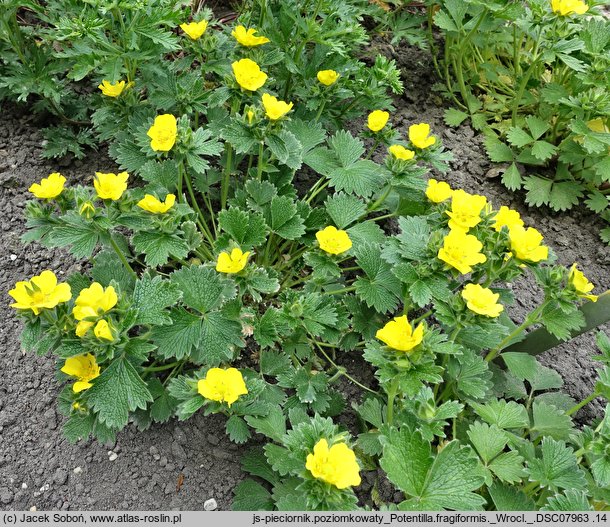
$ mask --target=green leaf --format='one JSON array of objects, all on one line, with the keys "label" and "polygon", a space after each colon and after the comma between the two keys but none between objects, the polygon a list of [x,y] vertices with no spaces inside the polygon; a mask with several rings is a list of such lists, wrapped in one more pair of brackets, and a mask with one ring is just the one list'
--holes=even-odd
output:
[{"label": "green leaf", "polygon": [[482,357],[476,354],[470,349],[465,349],[463,355],[456,357],[452,357],[447,369],[450,377],[456,381],[458,391],[469,398],[476,399],[481,399],[486,396],[491,387],[491,381],[492,374],[489,370],[488,363],[484,361]]},{"label": "green leaf", "polygon": [[445,124],[452,127],[456,127],[458,126],[469,117],[469,114],[455,108],[450,108],[444,111],[444,118]]},{"label": "green leaf", "polygon": [[114,251],[108,250],[104,250],[95,256],[91,272],[92,279],[105,287],[109,286],[113,280],[119,284],[122,291],[132,291],[134,286],[134,276],[127,270]]},{"label": "green leaf", "polygon": [[507,483],[516,483],[521,481],[526,475],[523,464],[524,460],[516,451],[509,451],[501,454],[492,461],[488,466],[489,470],[500,480]]},{"label": "green leaf", "polygon": [[212,366],[216,366],[231,359],[233,355],[233,348],[243,346],[242,326],[239,321],[229,318],[226,313],[219,311],[215,311],[204,314],[201,326],[201,339],[198,347],[193,350],[191,354],[191,360],[197,364],[206,364]]},{"label": "green leaf", "polygon": [[545,161],[549,159],[556,153],[557,149],[555,146],[545,141],[536,141],[532,147],[532,153],[538,160]]},{"label": "green leaf", "polygon": [[275,196],[271,201],[270,206],[265,209],[265,218],[272,232],[285,239],[294,240],[302,236],[305,232],[304,222],[302,217],[297,212],[297,207],[295,202],[288,196]]},{"label": "green leaf", "polygon": [[536,206],[547,205],[550,203],[551,189],[553,185],[552,181],[548,179],[535,176],[530,176],[525,181],[524,186],[527,191],[526,202],[530,205]]},{"label": "green leaf", "polygon": [[589,503],[587,492],[583,490],[567,489],[563,493],[552,496],[548,498],[546,505],[540,508],[541,511],[592,511],[596,509]]},{"label": "green leaf", "polygon": [[485,148],[491,161],[499,163],[508,162],[514,162],[514,155],[510,147],[496,138],[495,136],[487,136],[484,141]]},{"label": "green leaf", "polygon": [[169,280],[165,280],[160,276],[151,277],[147,272],[136,282],[133,295],[133,302],[132,306],[137,310],[136,318],[133,324],[145,324],[158,325],[171,324],[172,321],[166,308],[174,305],[181,298],[182,294],[175,284],[171,283]]},{"label": "green leaf", "polygon": [[266,241],[267,237],[268,228],[262,215],[254,212],[247,212],[235,207],[230,207],[219,212],[218,219],[220,229],[230,235],[239,245],[243,251],[249,250],[260,245]]},{"label": "green leaf", "polygon": [[534,378],[528,379],[533,391],[539,391],[553,389],[560,389],[563,385],[563,381],[560,374],[550,368],[538,364],[536,374]]},{"label": "green leaf", "polygon": [[502,177],[502,182],[508,189],[512,191],[519,190],[523,184],[523,180],[520,172],[516,164],[513,162],[505,171]]},{"label": "green leaf", "polygon": [[146,384],[140,377],[138,373],[130,362],[123,358],[116,358],[108,367],[104,369],[99,377],[94,380],[93,385],[87,392],[87,403],[98,415],[99,420],[108,427],[120,429],[126,425],[128,421],[129,413],[138,409],[146,409],[148,403],[154,400]]},{"label": "green leaf", "polygon": [[361,197],[368,198],[379,190],[383,182],[383,168],[372,161],[368,160],[361,160],[346,167],[336,168],[328,174],[330,185],[338,191],[342,190],[348,193],[352,193]]},{"label": "green leaf", "polygon": [[76,415],[72,415],[65,423],[63,429],[66,439],[71,443],[75,443],[81,439],[86,439],[93,433],[93,429],[95,418],[94,414],[80,415]]},{"label": "green leaf", "polygon": [[563,211],[568,210],[579,203],[579,199],[583,196],[582,186],[579,182],[573,181],[563,181],[561,182],[556,182],[553,186],[550,197],[550,205],[553,210],[558,211]]},{"label": "green leaf", "polygon": [[202,327],[202,320],[199,316],[189,313],[184,308],[180,307],[171,310],[170,315],[171,325],[160,327],[154,327],[151,332],[151,340],[158,348],[157,352],[161,357],[167,359],[174,358],[181,360],[191,354],[193,348],[198,347],[201,339]]},{"label": "green leaf", "polygon": [[529,380],[535,378],[538,372],[538,363],[535,357],[525,353],[511,352],[504,352],[501,356],[507,367],[512,374],[519,379],[524,380]]},{"label": "green leaf", "polygon": [[484,484],[484,478],[478,464],[478,460],[471,447],[461,447],[458,441],[449,442],[436,456],[432,455],[430,443],[423,439],[419,432],[412,432],[404,427],[399,431],[393,431],[387,439],[380,462],[381,467],[385,470],[389,479],[409,497],[398,506],[402,510],[481,510],[486,501],[483,497],[473,492]]},{"label": "green leaf", "polygon": [[247,424],[241,416],[233,415],[229,417],[226,423],[226,431],[231,441],[239,444],[244,443],[251,437],[251,434]]},{"label": "green leaf", "polygon": [[536,507],[534,501],[524,493],[520,491],[512,486],[505,485],[501,483],[496,482],[488,488],[490,496],[495,506],[495,510],[500,511],[535,511]]},{"label": "green leaf", "polygon": [[176,189],[178,168],[177,163],[173,160],[164,160],[160,162],[154,160],[150,160],[140,168],[140,176],[152,186],[157,189],[172,192]]},{"label": "green leaf", "polygon": [[153,378],[148,384],[149,389],[154,399],[154,401],[150,408],[150,416],[157,422],[163,423],[168,421],[173,414],[178,404],[178,400],[169,394],[166,388],[163,386],[158,378]]},{"label": "green leaf", "polygon": [[522,129],[518,127],[511,127],[507,133],[507,138],[510,143],[518,148],[521,148],[533,142],[535,140],[527,132]]},{"label": "green leaf", "polygon": [[381,251],[380,246],[373,244],[363,244],[353,249],[357,264],[361,267],[366,276],[359,276],[354,283],[357,296],[361,299],[370,307],[374,307],[378,312],[383,313],[394,310],[398,304],[401,291],[401,284],[391,271],[391,266],[381,258]]},{"label": "green leaf", "polygon": [[249,426],[253,428],[256,432],[264,435],[277,442],[281,443],[284,435],[286,434],[286,419],[282,410],[280,407],[273,407],[266,416],[246,416],[245,418]]},{"label": "green leaf", "polygon": [[281,476],[285,476],[290,473],[303,471],[303,465],[302,461],[293,457],[288,449],[272,443],[268,443],[264,445],[265,456],[274,471],[278,472]]},{"label": "green leaf", "polygon": [[260,484],[250,479],[245,479],[238,484],[233,491],[235,495],[233,499],[232,506],[232,511],[270,511],[274,510],[274,502],[269,492]]},{"label": "green leaf", "polygon": [[338,229],[344,229],[366,214],[366,206],[362,200],[354,196],[342,192],[338,192],[326,200],[325,205],[328,214],[335,224]]},{"label": "green leaf", "polygon": [[530,480],[538,482],[543,486],[555,491],[560,488],[581,490],[586,488],[586,481],[584,475],[578,465],[576,457],[572,448],[566,446],[563,441],[557,441],[548,437],[543,437],[541,448],[542,457],[531,461],[528,468],[529,470]]},{"label": "green leaf", "polygon": [[486,465],[496,457],[499,453],[503,451],[508,441],[508,439],[504,431],[499,428],[495,425],[490,426],[484,423],[477,421],[471,425],[467,433],[470,440],[481,458]]},{"label": "green leaf", "polygon": [[185,241],[173,234],[165,233],[158,231],[151,232],[146,231],[136,233],[133,237],[133,243],[137,252],[145,254],[145,264],[155,267],[166,264],[170,256],[181,259],[185,258],[189,252],[189,248]]},{"label": "green leaf", "polygon": [[236,287],[233,281],[224,277],[211,268],[203,266],[192,266],[190,267],[185,267],[171,274],[171,282],[177,286],[183,293],[183,302],[188,306],[202,313],[206,313],[219,308],[228,300],[234,298],[236,294]]},{"label": "green leaf", "polygon": [[558,339],[562,340],[566,340],[570,338],[572,332],[577,330],[585,325],[585,318],[581,310],[575,310],[570,313],[566,313],[558,307],[549,307],[543,310],[542,317],[542,322],[547,330]]},{"label": "green leaf", "polygon": [[528,127],[532,136],[534,140],[538,140],[541,137],[550,129],[550,125],[547,121],[533,115],[531,115],[525,118]]},{"label": "green leaf", "polygon": [[610,200],[607,196],[596,190],[594,190],[589,192],[589,197],[585,202],[588,208],[599,214],[606,210],[610,205]]},{"label": "green leaf", "polygon": [[355,164],[361,158],[365,151],[363,142],[359,139],[354,137],[346,130],[339,130],[328,142],[333,149],[342,166],[344,167]]},{"label": "green leaf", "polygon": [[524,428],[529,426],[529,418],[525,407],[513,401],[506,401],[502,400],[494,400],[486,404],[472,403],[473,408],[480,417],[490,424],[494,424],[503,430]]},{"label": "green leaf", "polygon": [[70,252],[78,259],[90,257],[99,242],[99,234],[95,226],[90,223],[87,223],[79,217],[64,217],[64,222],[54,227],[46,239],[51,247],[63,247],[70,246]]},{"label": "green leaf", "polygon": [[555,439],[568,439],[572,431],[572,423],[570,417],[554,406],[546,404],[543,402],[535,401],[533,404],[533,420],[534,424],[531,430],[536,432],[541,435],[545,436],[549,436]]}]

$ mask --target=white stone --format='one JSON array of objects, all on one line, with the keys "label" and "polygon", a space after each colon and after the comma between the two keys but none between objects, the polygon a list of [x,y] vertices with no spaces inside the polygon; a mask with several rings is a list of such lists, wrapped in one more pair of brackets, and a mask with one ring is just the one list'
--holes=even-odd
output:
[{"label": "white stone", "polygon": [[29,510],[32,512],[33,512],[37,511],[37,507],[36,506],[32,506]]},{"label": "white stone", "polygon": [[204,502],[204,510],[207,511],[212,511],[216,510],[218,506],[216,501],[214,498],[210,498]]},{"label": "white stone", "polygon": [[17,255],[15,254],[10,254],[9,258],[10,258],[11,261],[15,261],[17,259]]},{"label": "white stone", "polygon": [[82,473],[83,470],[82,469],[80,466],[76,466],[78,467],[75,467],[73,471],[75,473],[73,474],[78,474]]},{"label": "white stone", "polygon": [[27,483],[23,482],[21,486],[22,489],[26,489],[28,488]]},{"label": "white stone", "polygon": [[118,458],[118,454],[117,454],[113,452],[109,454],[109,461],[114,461]]}]

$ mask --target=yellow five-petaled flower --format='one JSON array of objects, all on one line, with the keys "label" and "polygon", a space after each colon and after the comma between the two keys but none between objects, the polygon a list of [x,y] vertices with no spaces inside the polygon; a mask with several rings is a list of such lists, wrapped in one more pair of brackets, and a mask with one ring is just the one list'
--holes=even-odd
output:
[{"label": "yellow five-petaled flower", "polygon": [[107,80],[103,80],[101,84],[97,86],[101,91],[103,95],[114,98],[119,97],[124,90],[126,86],[126,82],[123,80],[112,83]]},{"label": "yellow five-petaled flower", "polygon": [[28,190],[38,199],[51,199],[57,197],[63,192],[66,181],[65,177],[59,173],[51,173],[47,178],[43,178],[39,183],[35,183],[30,186]]},{"label": "yellow five-petaled flower", "polygon": [[409,322],[406,315],[402,315],[386,323],[384,327],[380,329],[376,332],[376,338],[383,342],[392,349],[403,352],[408,352],[412,350],[422,342],[424,333],[424,327],[422,322],[414,330]]},{"label": "yellow five-petaled flower", "polygon": [[480,252],[483,247],[482,243],[474,236],[466,233],[462,230],[452,230],[444,238],[443,245],[438,252],[438,258],[452,267],[456,269],[462,274],[466,274],[472,271],[472,266],[477,264],[486,262],[487,257]]},{"label": "yellow five-petaled flower", "polygon": [[108,199],[116,201],[120,198],[127,188],[128,174],[127,172],[122,172],[118,174],[96,172],[94,179],[94,187],[98,196],[102,199]]},{"label": "yellow five-petaled flower", "polygon": [[247,58],[245,58],[232,63],[232,69],[236,80],[240,87],[249,91],[256,91],[264,85],[268,77],[266,73],[262,71],[256,62]]},{"label": "yellow five-petaled flower", "polygon": [[198,393],[207,399],[220,402],[226,402],[229,407],[238,400],[239,396],[249,394],[241,372],[235,368],[229,368],[225,369],[219,368],[211,368],[206,374],[206,378],[198,380]]},{"label": "yellow five-petaled flower", "polygon": [[589,293],[594,289],[594,285],[587,279],[583,272],[577,269],[577,265],[575,262],[570,269],[569,278],[569,283],[574,289],[578,295],[593,302],[597,302],[598,296]]},{"label": "yellow five-petaled flower", "polygon": [[245,268],[249,256],[251,251],[242,252],[241,248],[235,248],[229,253],[225,251],[220,253],[217,260],[216,269],[219,272],[230,274],[238,273]]},{"label": "yellow five-petaled flower", "polygon": [[390,114],[386,111],[380,110],[375,110],[368,115],[367,122],[367,126],[371,131],[376,133],[383,129],[386,125],[389,119]]},{"label": "yellow five-petaled flower", "polygon": [[500,294],[494,293],[488,288],[483,287],[479,284],[468,283],[463,289],[461,293],[462,298],[465,300],[468,308],[475,313],[494,318],[499,316],[504,309],[504,306],[498,302]]},{"label": "yellow five-petaled flower", "polygon": [[308,454],[306,461],[306,468],[315,478],[335,486],[339,489],[344,489],[353,486],[358,486],[362,482],[359,473],[360,469],[354,452],[344,443],[337,443],[331,446],[330,449],[326,439],[320,439],[313,448],[313,453]]},{"label": "yellow five-petaled flower", "polygon": [[334,84],[338,79],[340,75],[334,70],[322,70],[317,72],[317,78],[319,82],[325,86],[330,86]]},{"label": "yellow five-petaled flower", "polygon": [[[93,282],[90,287],[81,290],[76,300],[72,313],[74,317],[78,322],[76,329],[76,335],[82,337],[96,324],[95,319],[111,310],[118,303],[118,296],[113,286],[109,286],[105,289],[99,282]],[[102,335],[108,335],[107,329],[103,325],[98,328],[98,333]]]},{"label": "yellow five-petaled flower", "polygon": [[502,205],[494,217],[494,221],[493,228],[497,231],[501,231],[503,227],[507,226],[509,230],[515,226],[522,227],[524,226],[524,223],[520,216],[519,212],[510,208]]},{"label": "yellow five-petaled flower", "polygon": [[231,34],[236,40],[240,45],[247,47],[254,47],[262,45],[271,41],[263,36],[256,36],[257,30],[253,28],[246,29],[243,25],[237,25]]},{"label": "yellow five-petaled flower", "polygon": [[413,159],[415,155],[415,152],[406,148],[402,145],[394,144],[388,148],[389,153],[396,159],[406,161]]},{"label": "yellow five-petaled flower", "polygon": [[426,123],[418,123],[420,124],[411,125],[408,131],[409,139],[413,145],[417,148],[421,149],[425,149],[435,144],[436,142],[436,137],[430,135],[430,125]]},{"label": "yellow five-petaled flower", "polygon": [[445,212],[450,218],[448,224],[451,229],[467,231],[478,224],[482,219],[480,215],[487,204],[487,198],[484,196],[470,194],[461,189],[452,192],[451,210]]},{"label": "yellow five-petaled flower", "polygon": [[153,124],[149,129],[147,133],[151,140],[150,145],[151,149],[155,151],[164,152],[171,150],[175,143],[177,135],[177,121],[174,115],[168,114],[163,114],[156,117]]},{"label": "yellow five-petaled flower", "polygon": [[57,277],[51,270],[45,270],[39,275],[35,276],[28,281],[20,281],[16,283],[14,288],[7,293],[16,301],[10,306],[19,310],[31,310],[36,316],[44,309],[51,309],[62,303],[67,302],[72,297],[70,285],[66,283],[57,283]]},{"label": "yellow five-petaled flower", "polygon": [[287,103],[285,101],[279,100],[275,97],[265,92],[262,96],[262,103],[265,110],[265,114],[267,118],[274,121],[279,119],[288,113],[293,107],[293,102]]},{"label": "yellow five-petaled flower", "polygon": [[427,198],[431,201],[435,203],[441,203],[449,199],[453,195],[453,190],[448,183],[431,178],[428,182],[427,187],[425,193]]},{"label": "yellow five-petaled flower", "polygon": [[64,373],[78,379],[73,385],[73,391],[77,393],[92,387],[93,386],[90,381],[96,378],[100,375],[100,369],[94,356],[90,353],[67,358],[61,370]]},{"label": "yellow five-petaled flower", "polygon": [[576,14],[581,15],[588,11],[589,7],[587,3],[581,0],[551,0],[551,5],[553,12],[561,16],[565,16],[569,15],[573,13]]},{"label": "yellow five-petaled flower", "polygon": [[513,225],[509,230],[509,236],[512,253],[519,259],[523,261],[535,262],[539,262],[548,258],[548,247],[541,244],[543,237],[539,231],[531,227],[527,229],[519,225]]},{"label": "yellow five-petaled flower", "polygon": [[163,214],[173,207],[173,206],[177,197],[173,194],[167,194],[165,200],[161,201],[157,198],[150,194],[146,194],[144,198],[140,200],[137,204],[137,206],[148,212],[156,214]]},{"label": "yellow five-petaled flower", "polygon": [[347,232],[343,230],[339,230],[333,226],[327,226],[326,228],[316,233],[316,237],[319,243],[321,249],[330,254],[338,255],[348,250],[352,247],[352,242]]},{"label": "yellow five-petaled flower", "polygon": [[208,26],[208,20],[202,20],[198,22],[183,23],[179,26],[184,32],[187,36],[193,40],[198,40],[205,32]]}]

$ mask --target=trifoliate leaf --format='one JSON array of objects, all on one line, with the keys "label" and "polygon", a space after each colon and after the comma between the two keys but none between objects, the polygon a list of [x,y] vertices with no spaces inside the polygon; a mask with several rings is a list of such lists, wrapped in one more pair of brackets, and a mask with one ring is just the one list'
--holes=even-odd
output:
[{"label": "trifoliate leaf", "polygon": [[532,146],[532,153],[538,160],[545,161],[549,159],[556,153],[557,149],[555,146],[545,141],[536,141]]},{"label": "trifoliate leaf", "polygon": [[505,430],[512,429],[524,428],[529,426],[529,418],[525,407],[513,401],[498,400],[494,400],[485,404],[472,403],[475,412],[483,419],[490,424],[495,424],[500,428]]},{"label": "trifoliate leaf", "polygon": [[232,239],[236,241],[240,248],[244,251],[249,250],[260,245],[266,241],[267,237],[268,228],[262,215],[258,213],[244,211],[235,207],[231,207],[219,212],[218,219],[220,229],[230,235]]},{"label": "trifoliate leaf", "polygon": [[228,300],[234,298],[236,294],[236,288],[233,281],[224,277],[211,268],[203,266],[194,266],[190,267],[185,267],[171,274],[171,282],[177,286],[183,293],[183,301],[187,306],[204,313],[217,309]]},{"label": "trifoliate leaf", "polygon": [[158,348],[157,353],[162,357],[166,359],[175,358],[180,361],[191,354],[192,350],[198,346],[201,339],[202,325],[202,321],[201,317],[190,313],[181,307],[170,310],[171,326],[154,327],[151,332],[151,340]]},{"label": "trifoliate leaf", "polygon": [[551,193],[550,200],[550,205],[553,210],[558,211],[563,211],[571,209],[573,206],[578,204],[580,199],[583,195],[583,186],[580,182],[574,181],[563,181],[554,183]]},{"label": "trifoliate leaf", "polygon": [[189,252],[189,248],[185,241],[173,234],[165,233],[158,231],[150,232],[144,231],[136,233],[133,237],[133,243],[137,253],[145,253],[145,261],[148,266],[155,267],[166,264],[170,256],[182,259],[186,257]]},{"label": "trifoliate leaf", "polygon": [[364,272],[366,276],[359,276],[354,283],[357,296],[362,300],[370,307],[374,307],[378,312],[383,313],[394,310],[398,303],[401,292],[401,282],[391,273],[391,266],[381,258],[381,249],[379,245],[371,244],[363,244],[353,249],[358,264]]},{"label": "trifoliate leaf", "polygon": [[260,371],[265,375],[275,376],[289,369],[291,365],[291,361],[288,355],[282,352],[273,350],[262,350],[260,356]]},{"label": "trifoliate leaf", "polygon": [[483,461],[486,465],[503,451],[508,441],[508,439],[504,431],[499,428],[495,425],[490,426],[484,423],[477,421],[471,425],[467,433],[468,437]]},{"label": "trifoliate leaf", "polygon": [[533,142],[535,140],[527,132],[522,129],[518,127],[512,127],[508,130],[507,135],[508,140],[514,147],[521,148]]},{"label": "trifoliate leaf", "polygon": [[328,176],[331,187],[338,191],[342,190],[348,193],[352,193],[363,198],[368,198],[382,186],[383,182],[383,168],[372,161],[368,160],[361,160],[351,165],[334,169]]},{"label": "trifoliate leaf", "polygon": [[133,294],[133,302],[132,307],[137,310],[136,318],[133,324],[145,324],[158,325],[171,324],[172,321],[166,308],[174,305],[181,298],[182,293],[177,286],[168,280],[164,280],[161,276],[155,276],[153,279],[149,274],[145,274],[136,282]]},{"label": "trifoliate leaf", "polygon": [[420,432],[412,432],[404,427],[399,431],[392,431],[384,444],[383,453],[380,464],[389,478],[408,498],[399,505],[400,510],[480,510],[485,503],[485,498],[472,492],[483,485],[484,479],[476,456],[471,448],[461,446],[458,441],[449,442],[435,457],[432,453],[430,443],[422,438]]},{"label": "trifoliate leaf", "polygon": [[552,180],[535,176],[530,176],[525,181],[524,186],[527,191],[526,202],[530,205],[538,207],[542,205],[546,205],[550,203],[551,197],[551,191],[553,184]]},{"label": "trifoliate leaf", "polygon": [[544,133],[550,129],[550,125],[547,121],[533,115],[530,115],[525,119],[530,132],[534,140],[538,140]]},{"label": "trifoliate leaf", "polygon": [[258,318],[254,325],[254,330],[253,334],[254,338],[261,348],[270,347],[279,340],[279,334],[277,330],[279,315],[276,309],[270,308],[265,311],[265,313]]},{"label": "trifoliate leaf", "polygon": [[577,459],[572,448],[566,446],[563,441],[556,441],[549,437],[544,437],[542,441],[541,450],[541,458],[530,461],[528,470],[530,476],[530,480],[539,482],[542,487],[546,487],[552,490],[558,490],[558,488],[580,490],[586,488],[586,481],[583,473],[578,464]]},{"label": "trifoliate leaf", "polygon": [[87,391],[87,403],[98,415],[99,420],[107,426],[113,428],[121,428],[127,424],[129,413],[139,408],[146,409],[148,402],[152,402],[153,398],[147,387],[146,383],[142,380],[132,364],[124,358],[117,358],[108,366],[94,382],[94,386]]},{"label": "trifoliate leaf", "polygon": [[303,260],[307,266],[311,267],[313,271],[311,276],[313,280],[323,280],[341,276],[341,270],[339,266],[329,255],[318,250],[306,252],[303,256]]},{"label": "trifoliate leaf", "polygon": [[484,398],[491,387],[491,381],[492,374],[489,370],[488,365],[482,358],[466,347],[463,354],[452,358],[448,365],[447,371],[452,379],[456,381],[458,391],[469,398],[476,399],[480,399]]},{"label": "trifoliate leaf", "polygon": [[491,161],[499,163],[508,162],[514,162],[514,155],[510,147],[498,139],[494,136],[487,136],[484,141],[485,148]]},{"label": "trifoliate leaf", "polygon": [[362,200],[352,195],[346,194],[342,192],[338,192],[326,200],[325,205],[327,213],[331,218],[338,229],[344,229],[363,216],[366,212],[366,206]]},{"label": "trifoliate leaf", "polygon": [[380,244],[384,242],[386,237],[382,229],[376,222],[370,221],[365,221],[353,225],[347,229],[348,234],[353,243],[354,248],[360,245],[373,243],[374,244]]},{"label": "trifoliate leaf", "polygon": [[304,222],[302,217],[298,214],[296,204],[289,196],[275,196],[271,201],[270,205],[264,209],[265,219],[272,232],[285,239],[294,240],[302,236],[305,232]]},{"label": "trifoliate leaf", "polygon": [[[244,188],[248,194],[248,204],[253,210],[262,211],[262,207],[270,202],[277,194],[277,188],[271,183],[267,181],[259,181],[252,179],[247,181]],[[239,229],[240,226],[236,223],[237,217],[233,222],[235,228]],[[235,210],[232,206],[228,211]],[[226,211],[221,211],[221,214]]]}]

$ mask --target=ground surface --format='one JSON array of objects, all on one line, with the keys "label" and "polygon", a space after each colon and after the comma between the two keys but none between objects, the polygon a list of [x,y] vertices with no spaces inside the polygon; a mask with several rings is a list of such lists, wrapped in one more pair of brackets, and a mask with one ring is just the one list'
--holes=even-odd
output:
[{"label": "ground surface", "polygon": [[[182,424],[176,421],[141,432],[130,426],[118,436],[116,444],[104,446],[91,441],[71,445],[63,437],[61,428],[63,419],[55,410],[55,400],[60,387],[54,376],[54,365],[49,357],[22,356],[18,339],[21,325],[8,305],[7,292],[17,280],[32,276],[47,268],[66,273],[81,269],[60,251],[50,251],[35,245],[24,248],[18,239],[24,231],[23,209],[29,184],[59,169],[72,182],[90,181],[94,171],[117,168],[102,154],[92,154],[85,161],[59,164],[40,159],[42,137],[27,111],[8,108],[3,113],[3,125],[0,129],[0,295],[0,373],[0,508],[27,510],[34,506],[39,510],[64,509],[200,510],[207,499],[214,498],[221,509],[229,509],[234,486],[242,477],[238,461],[244,448],[231,444],[224,434],[224,419],[218,416],[205,418],[199,415]],[[397,60],[403,71],[406,89],[405,95],[396,101],[397,110],[392,117],[393,125],[404,133],[410,124],[424,121],[432,123],[434,131],[455,154],[452,172],[447,178],[453,186],[487,195],[497,208],[504,203],[520,210],[526,222],[540,229],[564,265],[577,261],[601,292],[609,288],[610,250],[599,241],[597,234],[600,226],[594,215],[583,211],[554,216],[545,210],[527,210],[520,195],[509,195],[498,180],[485,177],[492,166],[486,159],[480,140],[467,125],[455,130],[444,127],[440,102],[430,89],[434,81],[428,54],[404,49],[399,53],[380,41],[371,53],[382,52]],[[594,372],[590,355],[596,351],[592,335],[584,335],[544,355],[541,361],[563,374],[568,392],[578,399],[590,394]],[[517,320],[539,300],[538,293],[529,282],[514,284],[520,305],[512,312]],[[585,422],[600,412],[600,407],[593,405],[581,411],[579,418]],[[346,356],[342,363],[352,372],[357,372],[361,361]],[[382,481],[378,488],[384,499],[392,499],[391,487]],[[365,486],[370,488],[376,479],[373,472],[364,475]],[[352,386],[344,386],[344,391],[357,396]]]}]

